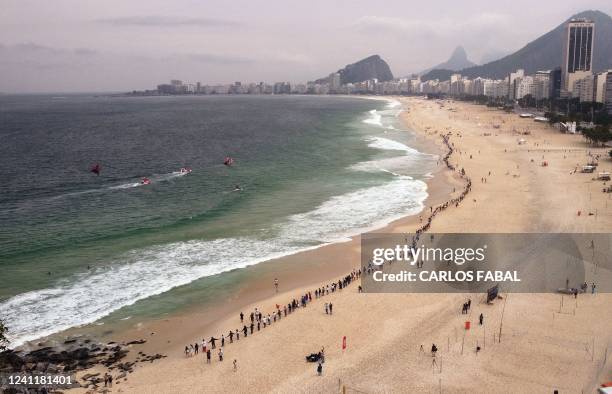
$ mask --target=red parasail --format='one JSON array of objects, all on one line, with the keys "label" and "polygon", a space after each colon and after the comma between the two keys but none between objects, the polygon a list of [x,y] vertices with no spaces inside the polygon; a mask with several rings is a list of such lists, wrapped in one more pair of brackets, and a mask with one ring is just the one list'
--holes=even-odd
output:
[{"label": "red parasail", "polygon": [[99,176],[101,171],[101,167],[99,163],[97,163],[91,167],[90,172],[94,173]]}]

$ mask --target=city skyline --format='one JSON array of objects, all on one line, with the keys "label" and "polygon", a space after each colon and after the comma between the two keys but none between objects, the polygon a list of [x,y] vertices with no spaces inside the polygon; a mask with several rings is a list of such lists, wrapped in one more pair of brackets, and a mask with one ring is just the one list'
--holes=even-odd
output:
[{"label": "city skyline", "polygon": [[[37,1],[7,1],[0,17],[0,92],[104,92],[148,89],[160,82],[174,78],[211,84],[238,81],[280,81],[303,82],[327,75],[338,68],[375,53],[387,60],[398,78],[423,70],[446,59],[458,44],[465,47],[471,59],[479,63],[483,57],[512,52],[553,28],[573,14],[588,9],[597,9],[610,15],[612,8],[606,1],[579,2],[568,1],[534,10],[535,6],[525,1],[507,5],[490,5],[482,1],[471,1],[458,10],[445,1],[421,6],[417,17],[411,4],[389,2],[373,10],[370,2],[353,2],[349,4],[297,4],[292,7],[243,3],[230,6],[182,1],[172,5],[154,2],[140,3],[88,3],[87,7],[72,1],[57,1],[52,5]],[[528,6],[532,12],[521,13]]]}]

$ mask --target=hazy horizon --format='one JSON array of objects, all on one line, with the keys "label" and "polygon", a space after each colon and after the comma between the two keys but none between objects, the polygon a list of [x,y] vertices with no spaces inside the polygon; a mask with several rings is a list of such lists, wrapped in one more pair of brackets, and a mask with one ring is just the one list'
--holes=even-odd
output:
[{"label": "hazy horizon", "polygon": [[603,0],[573,1],[562,0],[553,5],[518,0],[511,3],[495,4],[481,0],[465,1],[459,6],[448,0],[424,3],[387,1],[383,4],[366,1],[341,1],[331,4],[318,0],[310,2],[289,4],[275,0],[260,4],[244,1],[229,3],[215,0],[205,4],[192,0],[178,0],[170,3],[157,0],[122,2],[116,0],[84,2],[72,0],[3,0],[0,16],[0,92],[10,93],[91,92],[117,92],[155,88],[157,84],[173,79],[208,84],[242,82],[277,81],[304,82],[324,76],[344,66],[373,54],[378,54],[388,62],[395,76],[403,76],[429,68],[446,60],[457,46],[464,46],[470,60],[477,63],[511,53],[554,28],[571,16],[582,11],[592,9],[612,14],[612,3]]}]

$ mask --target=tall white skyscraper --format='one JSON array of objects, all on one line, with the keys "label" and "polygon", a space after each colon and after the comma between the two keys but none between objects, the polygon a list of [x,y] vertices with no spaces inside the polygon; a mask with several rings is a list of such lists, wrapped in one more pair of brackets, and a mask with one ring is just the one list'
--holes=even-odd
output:
[{"label": "tall white skyscraper", "polygon": [[574,88],[574,83],[578,80],[584,79],[592,74],[592,66],[594,35],[595,31],[593,22],[585,19],[573,19],[567,24],[564,39],[564,47],[562,69],[562,95],[569,98]]}]

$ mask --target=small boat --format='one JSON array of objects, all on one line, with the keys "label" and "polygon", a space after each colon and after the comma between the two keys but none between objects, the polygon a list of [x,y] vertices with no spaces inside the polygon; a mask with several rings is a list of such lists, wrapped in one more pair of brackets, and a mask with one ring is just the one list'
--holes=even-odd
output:
[{"label": "small boat", "polygon": [[151,181],[149,178],[145,177],[144,176],[141,180],[141,184],[144,185],[148,185],[152,182]]},{"label": "small boat", "polygon": [[234,161],[234,159],[232,157],[228,156],[226,157],[225,157],[224,161],[224,165],[229,166],[233,165]]},{"label": "small boat", "polygon": [[180,174],[188,174],[192,172],[192,169],[189,167],[182,167],[180,170]]}]

